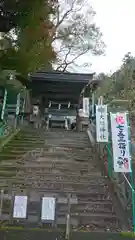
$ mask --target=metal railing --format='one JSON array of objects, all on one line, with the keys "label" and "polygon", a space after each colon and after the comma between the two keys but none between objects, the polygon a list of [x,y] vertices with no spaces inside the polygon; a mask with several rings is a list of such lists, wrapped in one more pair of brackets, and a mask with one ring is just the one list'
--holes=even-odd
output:
[{"label": "metal railing", "polygon": [[106,145],[104,147],[104,151],[105,155],[103,156],[105,161],[106,167],[106,172],[109,178],[110,178],[114,185],[114,189],[126,215],[131,226],[132,226],[132,229],[135,233],[135,193],[132,182],[133,181],[132,176],[130,173],[118,173],[114,172],[113,167],[113,156],[111,147],[111,143],[110,142],[110,147]]},{"label": "metal railing", "polygon": [[112,145],[111,141],[108,143],[96,143],[96,128],[95,124],[92,123],[90,126],[90,131],[93,137],[94,142],[95,140],[95,145],[100,155],[100,159],[102,162],[102,163],[104,166],[105,173],[111,181],[113,185],[114,192],[115,192],[117,197],[119,201],[122,206],[123,210],[126,215],[128,221],[131,228],[130,230],[134,232],[135,234],[135,191],[133,187],[133,178],[132,173],[120,173],[114,172],[113,165],[113,160]]}]

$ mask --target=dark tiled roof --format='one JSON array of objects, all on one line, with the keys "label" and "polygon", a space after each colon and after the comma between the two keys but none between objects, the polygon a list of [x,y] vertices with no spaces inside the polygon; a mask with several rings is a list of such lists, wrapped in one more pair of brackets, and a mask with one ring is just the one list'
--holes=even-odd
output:
[{"label": "dark tiled roof", "polygon": [[38,72],[34,74],[31,75],[32,82],[33,81],[37,81],[35,80],[42,81],[51,81],[56,82],[54,81],[61,82],[66,82],[64,81],[73,82],[83,82],[87,84],[93,77],[94,73],[87,74],[81,73],[70,73],[66,72],[54,71],[49,72],[45,71],[46,72]]}]

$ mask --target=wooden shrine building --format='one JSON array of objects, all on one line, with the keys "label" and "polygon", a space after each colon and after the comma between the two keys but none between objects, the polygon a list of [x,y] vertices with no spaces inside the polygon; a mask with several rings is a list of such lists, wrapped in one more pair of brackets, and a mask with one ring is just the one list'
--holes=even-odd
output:
[{"label": "wooden shrine building", "polygon": [[38,72],[32,75],[31,76],[31,81],[32,99],[35,103],[38,99],[40,103],[40,104],[44,106],[44,107],[48,107],[49,102],[61,104],[66,104],[70,103],[72,105],[78,105],[80,96],[83,91],[83,89],[90,89],[90,88],[94,90],[97,85],[97,81],[93,80],[94,73],[86,74],[78,73],[74,73],[51,71],[53,72]]}]

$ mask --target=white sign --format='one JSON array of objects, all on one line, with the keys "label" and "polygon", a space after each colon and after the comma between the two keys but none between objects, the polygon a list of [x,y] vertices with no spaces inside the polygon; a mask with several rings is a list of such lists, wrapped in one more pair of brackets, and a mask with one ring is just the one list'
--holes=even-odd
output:
[{"label": "white sign", "polygon": [[19,115],[20,107],[20,92],[17,96],[17,100],[16,109],[16,115]]},{"label": "white sign", "polygon": [[131,160],[128,135],[128,130],[127,113],[125,112],[121,113],[112,113],[110,114],[111,118],[111,123],[112,139],[113,153],[114,171],[117,172],[131,172]]},{"label": "white sign", "polygon": [[51,197],[43,197],[42,200],[42,204],[41,219],[44,220],[49,220],[54,221],[55,217],[55,198]]},{"label": "white sign", "polygon": [[2,121],[4,118],[5,111],[7,99],[7,90],[5,89],[4,99],[2,108],[1,117]]},{"label": "white sign", "polygon": [[87,115],[85,116],[89,117],[89,98],[83,98],[83,112]]},{"label": "white sign", "polygon": [[97,142],[108,142],[108,126],[107,111],[107,105],[96,105],[96,136]]},{"label": "white sign", "polygon": [[27,214],[27,198],[29,197],[25,196],[15,196],[14,205],[13,214],[13,218],[21,218],[25,219]]}]

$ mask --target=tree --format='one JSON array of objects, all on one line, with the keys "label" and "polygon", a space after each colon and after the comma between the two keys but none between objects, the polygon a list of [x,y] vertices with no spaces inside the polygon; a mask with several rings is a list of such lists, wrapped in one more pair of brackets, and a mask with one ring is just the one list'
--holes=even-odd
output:
[{"label": "tree", "polygon": [[[103,54],[105,49],[105,45],[102,40],[102,35],[99,28],[95,24],[93,19],[95,15],[94,11],[88,2],[89,1],[74,0],[69,4],[64,4],[60,1],[56,9],[56,18],[54,19],[56,34],[53,39],[53,45],[57,51],[58,55],[57,59],[57,63],[55,67],[58,70],[63,70],[61,71],[69,70],[71,65],[77,66],[77,61],[82,55],[86,54],[90,54],[99,55]],[[84,68],[88,63],[84,63]]]},{"label": "tree", "polygon": [[38,0],[30,1],[22,0],[24,1],[8,0],[4,0],[5,8],[11,13],[9,17],[13,24],[9,32],[5,32],[3,39],[8,41],[8,46],[0,49],[0,69],[6,69],[15,70],[19,73],[25,75],[29,73],[40,69],[47,66],[47,67],[51,65],[53,60],[57,57],[52,46],[53,33],[54,35],[55,33],[54,29],[52,32],[53,24],[50,20],[50,15],[54,13],[54,8],[51,1]]},{"label": "tree", "polygon": [[131,53],[128,53],[124,56],[121,67],[115,72],[110,75],[112,76],[107,76],[106,74],[102,80],[102,83],[98,89],[96,93],[98,99],[98,96],[103,95],[106,102],[108,102],[108,103],[115,99],[128,100],[129,102],[128,107],[129,109],[133,109],[135,106],[135,73],[134,75],[135,69],[135,57],[132,56]]}]

